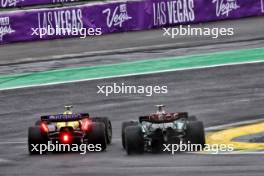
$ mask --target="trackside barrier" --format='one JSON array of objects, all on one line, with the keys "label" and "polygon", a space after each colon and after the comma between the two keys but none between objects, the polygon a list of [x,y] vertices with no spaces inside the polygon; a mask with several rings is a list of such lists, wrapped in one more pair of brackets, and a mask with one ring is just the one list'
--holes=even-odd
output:
[{"label": "trackside barrier", "polygon": [[100,28],[99,33],[104,34],[109,33],[142,30],[186,24],[205,22],[229,19],[234,19],[252,16],[260,16],[264,14],[263,0],[143,0],[139,1],[122,1],[106,3],[100,3],[51,9],[29,10],[14,12],[8,12],[0,13],[0,44],[22,41],[32,41],[52,39],[72,37],[76,36],[71,34],[67,35],[44,35],[40,36],[36,35],[32,35],[33,30],[40,29],[53,30],[57,28],[92,28],[96,30]]},{"label": "trackside barrier", "polygon": [[[99,1],[97,0],[0,0],[0,11],[1,9],[12,8],[21,8],[31,6],[42,5],[46,5],[63,4],[61,5],[70,3],[83,1],[84,2],[90,2]],[[103,0],[98,0],[101,1],[105,1]]]},{"label": "trackside barrier", "polygon": [[80,0],[0,0],[0,9],[3,8],[21,7],[31,6],[35,5],[50,4],[62,3],[75,2]]}]

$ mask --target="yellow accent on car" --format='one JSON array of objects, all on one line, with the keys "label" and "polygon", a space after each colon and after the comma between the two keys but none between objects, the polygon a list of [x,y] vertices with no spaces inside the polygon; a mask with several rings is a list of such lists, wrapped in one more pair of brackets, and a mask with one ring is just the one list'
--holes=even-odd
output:
[{"label": "yellow accent on car", "polygon": [[60,130],[60,128],[68,126],[73,127],[71,128],[75,129],[79,127],[79,121],[71,121],[67,122],[57,122],[56,125],[58,130]]}]

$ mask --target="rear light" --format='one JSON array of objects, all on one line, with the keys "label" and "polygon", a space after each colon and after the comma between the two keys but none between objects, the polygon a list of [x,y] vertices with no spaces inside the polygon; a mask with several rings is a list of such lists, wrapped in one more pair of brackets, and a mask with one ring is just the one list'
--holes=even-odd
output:
[{"label": "rear light", "polygon": [[69,142],[69,136],[66,134],[64,134],[63,137],[63,142]]},{"label": "rear light", "polygon": [[46,134],[49,130],[48,127],[46,123],[42,122],[40,125],[41,131],[46,132]]},{"label": "rear light", "polygon": [[89,131],[91,127],[91,121],[88,119],[84,119],[82,122],[82,123],[81,127],[82,131]]},{"label": "rear light", "polygon": [[72,134],[67,132],[61,132],[59,136],[59,139],[60,143],[66,144],[70,144],[72,141]]}]

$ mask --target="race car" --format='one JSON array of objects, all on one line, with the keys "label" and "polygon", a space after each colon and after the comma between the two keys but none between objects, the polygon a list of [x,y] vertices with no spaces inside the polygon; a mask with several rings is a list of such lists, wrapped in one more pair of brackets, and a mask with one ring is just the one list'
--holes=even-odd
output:
[{"label": "race car", "polygon": [[107,145],[111,143],[112,137],[112,126],[110,120],[106,117],[92,117],[87,113],[72,113],[72,106],[65,106],[65,110],[64,113],[52,115],[41,116],[39,120],[36,121],[34,126],[28,128],[28,149],[30,154],[39,154],[39,151],[33,150],[34,144],[47,144],[49,140],[53,144],[57,143],[62,144],[100,144],[103,152],[106,149]]},{"label": "race car", "polygon": [[122,123],[122,144],[128,155],[133,154],[141,154],[145,152],[153,152],[155,153],[163,151],[164,144],[199,144],[201,147],[201,151],[205,145],[205,137],[203,123],[197,120],[196,116],[188,116],[188,112],[180,112],[168,113],[164,111],[164,105],[155,105],[159,108],[156,113],[144,116],[140,116],[138,121],[127,121]]}]

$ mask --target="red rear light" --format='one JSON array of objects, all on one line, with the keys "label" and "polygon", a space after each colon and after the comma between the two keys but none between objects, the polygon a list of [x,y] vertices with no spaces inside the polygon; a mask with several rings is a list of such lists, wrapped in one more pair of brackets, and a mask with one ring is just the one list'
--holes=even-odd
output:
[{"label": "red rear light", "polygon": [[60,133],[59,137],[59,141],[64,144],[70,144],[72,141],[72,137],[71,133],[65,132],[61,132],[63,133]]},{"label": "red rear light", "polygon": [[42,122],[40,125],[41,131],[46,132],[46,134],[49,130],[48,127],[46,123]]},{"label": "red rear light", "polygon": [[69,142],[69,136],[66,134],[64,134],[63,137],[63,141],[65,142]]},{"label": "red rear light", "polygon": [[89,119],[85,119],[82,121],[82,125],[81,128],[82,126],[82,131],[89,131],[90,130],[91,122]]}]

